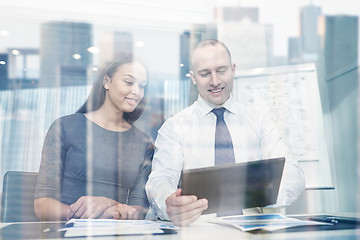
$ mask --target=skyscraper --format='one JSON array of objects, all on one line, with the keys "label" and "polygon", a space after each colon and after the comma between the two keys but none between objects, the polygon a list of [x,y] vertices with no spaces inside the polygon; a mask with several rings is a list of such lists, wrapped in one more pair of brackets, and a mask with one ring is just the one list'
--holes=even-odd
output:
[{"label": "skyscraper", "polygon": [[188,31],[184,31],[184,33],[180,35],[180,64],[179,79],[181,80],[185,80],[188,78],[187,75],[189,73],[190,69],[190,41],[191,33]]},{"label": "skyscraper", "polygon": [[272,56],[272,25],[249,22],[218,22],[218,39],[226,44],[229,48],[231,52],[233,62],[236,63],[237,69],[246,69],[262,67],[268,67]]},{"label": "skyscraper", "polygon": [[8,72],[8,84],[7,89],[33,88],[38,87],[39,79],[39,66],[40,62],[39,55],[39,48],[9,48],[7,52],[8,58],[7,64]]},{"label": "skyscraper", "polygon": [[[231,52],[233,62],[236,63],[237,69],[245,69],[270,66],[274,62],[273,51],[273,30],[272,25],[259,23],[259,12],[258,8],[248,7],[238,7],[220,7],[215,9],[215,15],[216,23],[200,24],[193,24],[190,32],[181,35],[180,60],[180,78],[184,78],[187,70],[186,67],[190,65],[189,54],[194,46],[199,42],[206,39],[217,39],[225,43],[229,48]],[[195,86],[190,83],[190,103],[196,100],[198,93]],[[187,52],[187,54],[182,52]]]},{"label": "skyscraper", "polygon": [[302,50],[304,54],[317,54],[319,45],[318,24],[318,19],[321,14],[321,8],[317,6],[312,5],[308,5],[301,8],[300,13],[300,30],[301,42]]},{"label": "skyscraper", "polygon": [[335,160],[333,168],[337,180],[336,185],[337,194],[339,201],[339,212],[345,212],[356,211],[358,206],[357,192],[359,180],[359,175],[355,173],[359,166],[357,142],[358,138],[356,129],[358,128],[357,110],[359,112],[358,100],[359,72],[358,57],[358,26],[358,16],[334,15],[336,16],[325,16],[321,18],[320,23],[322,62],[324,65],[322,75],[324,76],[321,83],[325,85],[329,96],[327,100],[329,107],[328,115],[331,119],[332,148]]},{"label": "skyscraper", "polygon": [[8,87],[8,54],[0,54],[0,90],[7,89]]},{"label": "skyscraper", "polygon": [[259,22],[259,9],[256,7],[248,7],[236,6],[233,6],[229,7],[219,7],[215,9],[215,18],[216,20],[229,21],[243,21],[245,20],[253,22]]},{"label": "skyscraper", "polygon": [[291,64],[298,64],[302,63],[302,57],[301,42],[299,37],[290,37],[288,40],[288,63]]},{"label": "skyscraper", "polygon": [[134,42],[132,33],[128,32],[122,32],[116,31],[118,32],[113,32],[105,34],[102,34],[100,40],[100,65],[103,65],[105,62],[110,61],[118,54],[122,52],[133,53],[134,49]]},{"label": "skyscraper", "polygon": [[[193,24],[190,31],[185,31],[180,37],[180,80],[186,80],[189,78],[185,75],[190,71],[190,55],[193,48],[196,44],[203,40],[208,39],[217,39],[217,28],[216,24],[208,23],[210,24]],[[190,104],[197,99],[198,93],[196,88],[197,87],[190,83]]]},{"label": "skyscraper", "polygon": [[217,26],[218,34],[217,38],[228,46],[231,52],[234,63],[236,63],[237,69],[245,69],[270,66],[273,58],[273,49],[272,44],[273,30],[272,25],[259,23],[259,9],[252,7],[220,7],[216,9]]},{"label": "skyscraper", "polygon": [[93,45],[93,38],[92,25],[85,23],[63,22],[48,22],[41,25],[41,43],[40,52],[41,66],[39,87],[46,87],[62,86],[75,85],[79,85],[86,84],[87,80],[87,68],[92,62],[92,55],[87,49]]},{"label": "skyscraper", "polygon": [[214,24],[193,24],[190,31],[184,31],[180,36],[180,79],[187,79],[186,75],[190,70],[190,55],[193,48],[197,43],[203,40],[208,39],[217,39],[217,26]]}]

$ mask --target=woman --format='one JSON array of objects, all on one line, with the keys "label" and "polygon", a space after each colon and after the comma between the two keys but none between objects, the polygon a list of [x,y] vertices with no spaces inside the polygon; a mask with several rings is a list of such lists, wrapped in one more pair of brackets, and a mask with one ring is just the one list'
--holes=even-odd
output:
[{"label": "woman", "polygon": [[144,95],[147,82],[147,75],[144,65],[138,60],[133,59],[129,54],[110,63],[94,84],[88,99],[77,113],[59,118],[52,124],[45,138],[37,186],[34,196],[34,206],[36,215],[42,220],[64,220],[72,218],[104,218],[127,219],[143,219],[147,211],[148,203],[144,187],[151,169],[151,162],[153,154],[153,144],[148,136],[132,125],[142,114],[145,102]]}]

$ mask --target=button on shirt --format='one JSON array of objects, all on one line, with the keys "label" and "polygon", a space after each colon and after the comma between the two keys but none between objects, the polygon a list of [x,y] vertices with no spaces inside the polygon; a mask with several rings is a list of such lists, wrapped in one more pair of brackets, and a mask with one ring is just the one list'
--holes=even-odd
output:
[{"label": "button on shirt", "polygon": [[[215,165],[215,153],[214,148],[216,124],[216,116],[210,112],[214,107],[199,96],[198,100],[188,107],[168,119],[159,130],[155,145],[156,148],[153,160],[152,172],[146,185],[146,191],[151,205],[150,214],[155,214],[162,219],[169,219],[166,210],[165,199],[176,191],[182,170],[209,167]],[[229,129],[233,143],[235,158],[236,163],[279,157],[285,157],[286,159],[284,170],[280,186],[277,202],[275,206],[284,206],[289,205],[297,199],[303,191],[305,187],[305,182],[302,170],[298,167],[298,163],[289,154],[288,149],[284,144],[273,123],[267,116],[254,112],[249,111],[230,97],[222,106],[226,108],[224,115],[225,122]]]}]

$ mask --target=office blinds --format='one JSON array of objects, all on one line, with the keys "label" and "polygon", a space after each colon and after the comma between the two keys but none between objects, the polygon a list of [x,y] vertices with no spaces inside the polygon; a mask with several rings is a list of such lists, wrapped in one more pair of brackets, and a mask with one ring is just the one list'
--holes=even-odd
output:
[{"label": "office blinds", "polygon": [[[0,167],[2,176],[9,170],[38,171],[40,163],[42,146],[45,135],[52,122],[57,118],[61,116],[73,113],[84,103],[90,91],[91,86],[70,86],[72,87],[50,88],[24,89],[0,91]],[[2,184],[2,177],[0,183]]]}]

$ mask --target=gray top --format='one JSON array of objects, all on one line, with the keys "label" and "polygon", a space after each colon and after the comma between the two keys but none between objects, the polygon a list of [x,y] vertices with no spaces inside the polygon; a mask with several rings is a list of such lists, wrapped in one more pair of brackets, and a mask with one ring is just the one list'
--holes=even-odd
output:
[{"label": "gray top", "polygon": [[34,198],[39,198],[44,197],[53,198],[65,204],[71,204],[75,202],[82,196],[104,196],[112,199],[124,204],[135,205],[139,205],[148,208],[148,202],[144,188],[150,172],[153,153],[153,145],[149,137],[134,126],[128,130],[123,132],[116,132],[104,129],[88,119],[81,113],[76,113],[58,119],[52,124],[46,136],[43,148],[42,156],[38,180],[34,196]]}]

